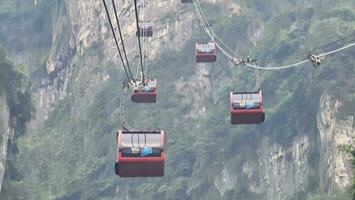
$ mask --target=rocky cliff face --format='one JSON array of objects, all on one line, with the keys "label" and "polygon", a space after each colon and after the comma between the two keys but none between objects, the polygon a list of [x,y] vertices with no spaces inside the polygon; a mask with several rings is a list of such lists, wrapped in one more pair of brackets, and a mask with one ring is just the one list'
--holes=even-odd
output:
[{"label": "rocky cliff face", "polygon": [[[46,62],[47,76],[40,80],[40,87],[36,94],[37,106],[39,113],[36,115],[41,116],[42,111],[45,113],[50,110],[50,106],[57,100],[62,99],[66,94],[66,85],[71,78],[76,79],[81,76],[81,72],[87,67],[87,62],[82,63],[78,63],[78,60],[91,59],[83,56],[84,52],[93,47],[94,44],[100,44],[104,55],[103,61],[94,60],[91,64],[102,65],[109,61],[117,64],[119,56],[114,43],[111,31],[108,25],[106,14],[101,1],[89,0],[91,1],[67,1],[59,7],[60,11],[58,16],[55,20],[52,30],[52,44],[56,44],[59,48],[51,48],[48,58]],[[182,47],[187,39],[191,36],[193,28],[192,22],[193,18],[193,13],[187,11],[179,6],[179,2],[175,1],[139,1],[139,9],[145,9],[141,14],[141,18],[145,20],[151,20],[154,24],[154,39],[148,39],[150,43],[143,43],[149,45],[142,48],[161,49],[161,51],[147,51],[148,60],[153,60],[166,49],[177,49]],[[137,61],[138,51],[134,50],[136,46],[135,27],[135,20],[133,10],[133,4],[126,1],[117,1],[118,9],[123,29],[123,34],[128,55],[134,55],[129,58],[132,61]],[[112,6],[109,7],[114,25],[116,27],[116,22],[112,10]],[[157,8],[161,12],[154,12]],[[116,68],[122,70],[121,66]]]},{"label": "rocky cliff face", "polygon": [[0,111],[1,109],[0,116],[0,164],[0,188],[2,188],[3,180],[5,172],[5,168],[7,155],[7,145],[11,130],[9,124],[9,112],[6,100],[4,97],[0,97]]},{"label": "rocky cliff face", "polygon": [[[319,180],[320,188],[324,191],[329,191],[335,188],[346,190],[350,183],[352,171],[349,154],[343,151],[341,147],[344,145],[355,145],[354,138],[353,116],[349,115],[347,119],[337,119],[335,115],[339,106],[342,104],[340,100],[324,93],[319,102],[319,111],[317,115],[317,136],[318,140],[312,140],[306,135],[312,135],[312,133],[303,134],[303,136],[296,137],[290,146],[284,147],[265,136],[256,150],[257,160],[247,160],[243,162],[242,171],[241,176],[245,176],[249,191],[262,195],[264,199],[288,199],[294,197],[301,198],[294,194],[307,190],[311,181],[309,178],[314,168],[319,172],[320,182]],[[227,191],[239,186],[238,175],[231,170],[227,169],[232,167],[227,164],[225,166],[215,179],[215,186],[219,192],[222,198]],[[319,152],[319,163],[315,166],[311,166],[310,151],[314,151]]]},{"label": "rocky cliff face", "polygon": [[351,177],[351,166],[349,162],[350,158],[349,155],[342,151],[341,146],[348,145],[355,146],[355,130],[353,125],[354,123],[353,115],[348,115],[346,119],[337,119],[335,115],[342,103],[338,98],[332,98],[330,95],[324,94],[320,101],[320,111],[317,117],[317,121],[320,140],[320,153],[322,166],[320,166],[322,172],[327,176],[323,176],[324,180],[324,185],[321,186],[328,189],[334,185],[336,185],[343,189],[349,186]]},{"label": "rocky cliff face", "polygon": [[[206,183],[200,182],[191,184],[186,191],[187,197],[197,196],[204,184],[218,193],[210,195],[214,198],[224,198],[232,190],[242,184],[247,185],[247,190],[263,199],[287,199],[307,190],[312,173],[312,169],[316,168],[320,171],[318,175],[320,179],[319,184],[323,191],[328,191],[335,187],[345,190],[350,183],[351,169],[347,155],[339,150],[338,146],[345,144],[354,144],[354,138],[353,116],[349,116],[346,120],[336,119],[335,114],[341,102],[324,93],[319,102],[319,110],[317,116],[317,133],[312,133],[307,131],[301,132],[286,146],[280,144],[268,135],[262,136],[253,152],[255,156],[242,161],[240,166],[236,166],[233,157],[225,160],[223,167],[216,170],[214,175],[210,175]],[[54,106],[69,96],[75,99],[69,110],[70,117],[74,119],[78,117],[79,113],[86,113],[94,101],[93,97],[102,90],[102,85],[112,79],[114,75],[107,72],[101,67],[114,62],[121,74],[124,74],[118,62],[118,54],[113,42],[111,31],[108,26],[106,15],[101,1],[93,0],[76,1],[68,0],[59,3],[57,16],[53,19],[50,37],[52,46],[48,50],[48,56],[44,64],[46,72],[41,77],[37,77],[33,89],[33,95],[36,111],[36,118],[30,124],[28,134],[33,134],[48,118],[50,112],[54,110]],[[161,0],[147,1],[139,1],[140,9],[145,9],[141,14],[142,18],[152,20],[154,25],[154,38],[148,39],[145,48],[157,51],[147,51],[148,63],[158,60],[169,51],[176,52],[185,47],[187,42],[192,38],[194,33],[200,26],[191,7],[174,0]],[[207,65],[198,65],[192,74],[186,74],[176,77],[176,83],[172,89],[182,100],[187,105],[192,105],[191,109],[184,113],[184,118],[196,120],[200,118],[207,119],[208,111],[205,105],[211,102],[217,106],[220,102],[219,96],[225,92],[224,86],[233,80],[228,73],[230,67],[228,63],[224,69],[217,70]],[[132,2],[123,0],[117,2],[128,54],[132,63],[138,63],[134,56],[138,54],[136,49],[135,26]],[[6,144],[9,133],[6,106],[0,99],[0,105],[2,112],[0,116],[0,128],[3,138],[0,171],[0,178],[3,177],[3,167],[6,160]],[[240,5],[228,0],[223,4],[213,0],[206,2],[217,8],[228,17],[236,17],[241,14]],[[253,23],[246,27],[249,42],[255,45],[262,37],[263,24]],[[126,186],[113,184],[114,189],[106,189],[113,193],[122,193],[127,196],[120,195],[120,199],[135,199],[134,192]],[[90,142],[91,136],[89,133],[73,143],[83,143],[77,148],[88,149],[96,144]],[[312,165],[309,157],[311,151],[319,152],[319,162]],[[40,179],[40,172],[30,172],[31,181]],[[67,144],[62,143],[60,152],[52,155],[60,157]],[[158,192],[165,191],[167,186],[162,185]],[[316,140],[308,135],[317,134]],[[60,193],[59,189],[53,189],[53,193]],[[99,52],[101,54],[93,54],[89,51]],[[80,85],[82,80],[86,80],[84,85]],[[22,142],[25,150],[27,142]],[[85,157],[82,152],[75,152]],[[109,171],[107,167],[100,170]],[[29,147],[29,151],[37,152]],[[200,164],[208,161],[204,159]],[[89,121],[87,126],[94,122]],[[44,154],[43,150],[37,150]],[[203,125],[197,124],[198,128]]]}]

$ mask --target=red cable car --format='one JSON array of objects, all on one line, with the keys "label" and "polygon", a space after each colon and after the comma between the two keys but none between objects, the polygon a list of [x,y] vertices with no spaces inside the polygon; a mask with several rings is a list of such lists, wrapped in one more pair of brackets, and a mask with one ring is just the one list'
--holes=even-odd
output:
[{"label": "red cable car", "polygon": [[157,100],[157,80],[155,79],[146,79],[143,87],[139,89],[137,88],[133,89],[133,91],[131,97],[132,102],[139,103],[155,103]]},{"label": "red cable car", "polygon": [[164,152],[164,130],[152,131],[138,131],[118,130],[117,135],[117,159],[115,165],[115,172],[117,176],[124,177],[160,177],[164,176],[165,157]]},{"label": "red cable car", "polygon": [[153,25],[151,21],[140,21],[139,24],[139,31],[137,31],[136,35],[142,37],[152,37],[153,33]]},{"label": "red cable car", "polygon": [[200,44],[196,43],[196,62],[199,63],[210,63],[215,62],[217,58],[216,53],[216,46],[215,42],[209,42],[211,43],[204,44]]},{"label": "red cable car", "polygon": [[194,1],[190,0],[181,0],[181,3],[192,3]]},{"label": "red cable car", "polygon": [[231,124],[258,124],[264,122],[265,116],[263,105],[263,98],[261,90],[256,92],[231,92],[230,95],[230,106],[231,120]]}]

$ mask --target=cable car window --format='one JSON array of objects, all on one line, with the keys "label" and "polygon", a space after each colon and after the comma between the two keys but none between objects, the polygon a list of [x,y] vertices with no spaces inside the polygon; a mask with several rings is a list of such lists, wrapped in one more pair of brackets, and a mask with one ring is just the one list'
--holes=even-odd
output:
[{"label": "cable car window", "polygon": [[147,146],[153,148],[162,148],[161,139],[161,135],[159,134],[134,134],[128,133],[130,134],[122,134],[122,141],[120,147],[121,148],[137,148]]}]

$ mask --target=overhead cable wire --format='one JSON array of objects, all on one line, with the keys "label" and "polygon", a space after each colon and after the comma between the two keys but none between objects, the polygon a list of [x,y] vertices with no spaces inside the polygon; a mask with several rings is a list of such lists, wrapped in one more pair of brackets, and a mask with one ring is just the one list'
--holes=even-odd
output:
[{"label": "overhead cable wire", "polygon": [[198,9],[197,5],[194,2],[194,5],[196,12],[197,13],[199,17],[201,22],[202,22],[205,29],[206,34],[207,33],[211,40],[215,41],[216,46],[220,49],[222,53],[232,60],[236,59],[235,58],[234,56],[225,51],[223,47],[214,39],[214,37],[210,31],[207,27],[207,23],[206,25],[201,14]]},{"label": "overhead cable wire", "polygon": [[[310,62],[310,60],[304,60],[297,63],[283,66],[275,67],[264,67],[256,65],[251,65],[253,64],[246,63],[246,66],[257,69],[264,70],[278,70],[290,68],[294,67],[299,66],[308,62]],[[333,54],[351,47],[355,46],[355,42],[352,43],[345,46],[332,51],[331,51],[317,55],[317,56],[322,57]]]},{"label": "overhead cable wire", "polygon": [[131,78],[133,78],[133,77],[130,67],[126,52],[126,48],[125,47],[123,38],[121,29],[117,13],[115,2],[115,0],[112,0],[113,7],[117,25],[118,27],[119,34],[122,46],[123,52],[126,62],[129,74],[130,74]]},{"label": "overhead cable wire", "polygon": [[[349,38],[353,37],[355,36],[355,32],[342,38],[334,41],[328,44],[327,44],[313,48],[311,51],[324,50],[332,46],[333,45],[348,39]],[[344,46],[344,43],[343,44]]]},{"label": "overhead cable wire", "polygon": [[348,41],[345,41],[336,45],[334,45],[330,47],[326,48],[328,49],[324,49],[320,52],[322,53],[317,53],[320,54],[326,52],[330,52],[332,51],[340,48],[347,45],[347,44],[351,44],[351,43],[355,42],[355,37],[350,40]]},{"label": "overhead cable wire", "polygon": [[105,6],[106,15],[107,15],[111,30],[114,37],[115,42],[119,55],[121,61],[126,75],[128,80],[132,79],[133,78],[132,76],[130,77],[127,70],[122,56],[121,51],[119,47],[118,41],[116,36],[115,31],[113,27],[110,15],[107,7],[106,2],[107,1],[103,0],[104,8]]},{"label": "overhead cable wire", "polygon": [[254,71],[255,75],[255,85],[253,89],[251,90],[254,91],[258,91],[260,87],[262,81],[261,78],[259,70],[255,69],[254,68],[255,73]]},{"label": "overhead cable wire", "polygon": [[326,56],[340,51],[344,50],[353,46],[355,46],[355,42],[354,42],[352,43],[351,43],[345,46],[329,52],[324,53],[319,55],[319,56],[323,57],[321,56]]},{"label": "overhead cable wire", "polygon": [[120,122],[121,120],[121,125],[123,129],[127,130],[132,129],[130,125],[128,123],[125,117],[125,106],[127,101],[128,93],[128,89],[129,89],[128,85],[124,85],[123,88],[123,90],[121,94],[120,101],[119,114],[118,112],[119,118]]},{"label": "overhead cable wire", "polygon": [[[218,45],[220,46],[224,46],[231,54],[233,54],[234,59],[235,58],[242,58],[242,56],[240,56],[226,44],[223,41],[214,31],[212,27],[210,25],[205,15],[204,14],[203,10],[201,6],[201,5],[198,0],[196,0],[194,1],[198,9],[198,11],[200,14],[201,15],[202,23],[204,23],[204,25],[209,31],[213,37],[213,41],[214,40],[222,45]],[[227,52],[224,49],[222,50],[225,52]]]},{"label": "overhead cable wire", "polygon": [[[243,58],[238,56],[235,57],[226,51],[219,43],[222,43],[228,50],[234,54],[236,53],[230,49],[214,32],[212,28],[210,28],[207,20],[203,13],[203,11],[198,1],[199,0],[194,0],[194,7],[197,14],[202,24],[205,31],[211,39],[211,40],[215,41],[216,45],[224,55],[228,57],[229,59],[234,60],[239,57],[239,58]],[[280,70],[300,66],[308,62],[310,62],[310,60],[306,59],[292,64],[274,67],[264,67],[245,62],[244,64],[249,67],[256,69],[265,70]],[[323,53],[322,53],[316,56],[322,57],[338,52],[344,50],[353,46],[355,46],[355,44],[354,40],[352,40],[347,42],[347,43],[351,43],[350,44],[343,46],[344,44],[341,45],[342,47],[337,46],[337,49]],[[328,48],[333,45],[340,41],[342,41],[355,35],[355,33],[346,36],[346,37],[322,46],[323,49],[327,47]]]},{"label": "overhead cable wire", "polygon": [[[216,45],[223,54],[229,58],[229,59],[234,60],[237,58],[242,58],[239,56],[232,55],[232,54],[227,52],[220,44],[221,41],[218,41],[216,40],[214,35],[217,35],[212,31],[213,29],[210,30],[208,26],[209,26],[208,22],[206,22],[202,14],[199,9],[197,0],[194,1],[194,6],[196,13],[197,13],[201,23],[203,24],[205,31],[208,35],[210,38],[210,39],[214,41]],[[218,40],[220,40],[219,37]],[[234,52],[233,54],[235,54]]]},{"label": "overhead cable wire", "polygon": [[274,67],[261,67],[263,66],[254,65],[249,63],[245,63],[246,66],[257,69],[264,70],[277,70],[286,69],[294,67],[299,66],[308,62],[311,62],[308,60],[309,59],[305,60],[292,64],[282,66]]},{"label": "overhead cable wire", "polygon": [[141,33],[139,27],[139,19],[137,4],[137,0],[134,0],[135,11],[136,21],[137,33],[139,34],[137,34],[139,49],[140,58],[140,62],[142,74],[142,82],[144,83],[145,78],[143,64],[142,51],[140,37]]},{"label": "overhead cable wire", "polygon": [[[242,59],[244,58],[240,56],[225,43],[224,42],[214,31],[212,27],[210,26],[201,6],[198,0],[195,0],[197,7],[204,22],[204,27],[208,29],[213,36],[216,42],[220,43],[222,47],[223,45],[232,55],[228,54],[228,57],[233,57],[232,61],[233,60],[236,58]],[[255,85],[253,89],[251,90],[255,91],[259,89],[261,84],[261,78],[258,70],[257,69],[253,69],[255,70]],[[227,52],[223,49],[222,53],[223,52]],[[222,49],[222,48],[219,47],[219,49]],[[234,74],[234,70],[232,69],[233,70],[233,74]],[[234,75],[233,76],[234,78]]]},{"label": "overhead cable wire", "polygon": [[[148,37],[143,37],[143,43],[142,47],[143,55],[143,64],[145,68],[145,75],[148,76],[149,76],[148,71],[147,58],[148,42]],[[142,0],[142,5],[143,3],[142,7],[144,8],[142,8],[143,14],[143,21],[145,21],[146,20],[145,15],[146,14],[145,11],[146,7],[145,9],[145,0]],[[147,30],[145,34],[146,36],[147,34]]]}]

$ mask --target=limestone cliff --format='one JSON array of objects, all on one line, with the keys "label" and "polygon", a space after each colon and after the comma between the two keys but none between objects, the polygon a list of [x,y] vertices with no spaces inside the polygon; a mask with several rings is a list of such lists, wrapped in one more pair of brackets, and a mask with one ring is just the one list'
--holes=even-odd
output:
[{"label": "limestone cliff", "polygon": [[2,188],[3,181],[5,170],[6,161],[7,155],[7,145],[11,130],[9,122],[9,117],[10,119],[8,107],[6,100],[4,97],[0,97],[0,143],[0,188]]}]

